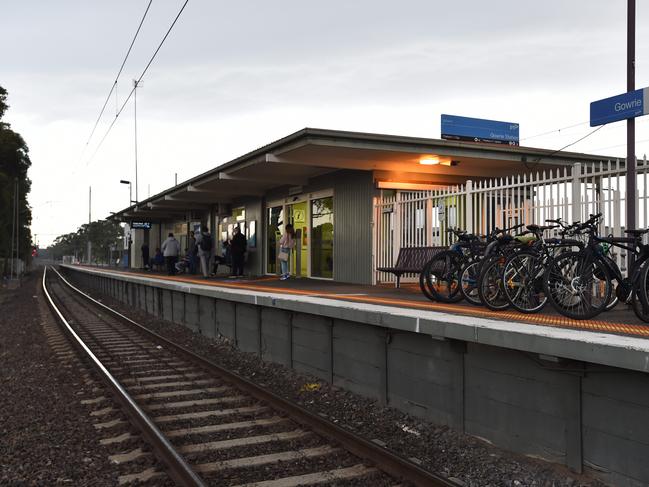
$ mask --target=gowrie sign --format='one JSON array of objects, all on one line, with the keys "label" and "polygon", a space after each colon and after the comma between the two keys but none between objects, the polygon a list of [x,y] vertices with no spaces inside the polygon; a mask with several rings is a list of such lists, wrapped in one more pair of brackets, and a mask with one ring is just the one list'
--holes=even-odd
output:
[{"label": "gowrie sign", "polygon": [[649,87],[641,89],[597,101],[590,103],[590,126],[597,126],[621,120],[637,117],[648,114],[649,96]]}]

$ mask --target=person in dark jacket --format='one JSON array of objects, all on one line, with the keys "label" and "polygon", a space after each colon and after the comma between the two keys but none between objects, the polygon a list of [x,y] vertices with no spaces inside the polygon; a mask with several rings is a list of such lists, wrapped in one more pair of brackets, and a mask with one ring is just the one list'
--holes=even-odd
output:
[{"label": "person in dark jacket", "polygon": [[147,243],[143,243],[141,247],[142,263],[142,265],[144,269],[148,269],[149,267],[149,246]]},{"label": "person in dark jacket", "polygon": [[244,261],[247,244],[246,238],[240,231],[239,227],[235,226],[233,230],[233,235],[230,246],[230,249],[232,261],[232,276],[236,277],[244,275],[243,274]]}]

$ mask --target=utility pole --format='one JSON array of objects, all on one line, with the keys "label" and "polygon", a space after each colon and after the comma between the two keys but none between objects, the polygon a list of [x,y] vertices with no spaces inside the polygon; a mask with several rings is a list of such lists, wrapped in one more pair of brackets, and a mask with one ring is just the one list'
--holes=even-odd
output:
[{"label": "utility pole", "polygon": [[11,243],[10,266],[10,279],[13,279],[14,261],[15,248],[14,246],[16,241],[17,213],[17,206],[18,180],[19,179],[15,178],[14,197],[14,204],[12,216],[12,230]]},{"label": "utility pole", "polygon": [[[627,146],[626,169],[626,204],[627,208],[626,223],[626,230],[636,229],[636,166],[635,143],[635,118],[632,117],[627,119]],[[627,93],[631,92],[635,90],[635,26],[636,0],[628,0],[627,15]],[[633,252],[628,252],[628,269],[631,269],[634,258]]]},{"label": "utility pole", "polygon": [[136,203],[139,202],[138,189],[138,158],[137,135],[137,90],[140,84],[137,80],[133,80],[134,92],[134,138],[135,160],[135,189],[136,197],[135,199]]},{"label": "utility pole", "polygon": [[90,238],[90,226],[92,221],[91,218],[91,201],[92,197],[91,186],[89,188],[89,208],[88,233],[87,252],[88,256],[87,261],[88,259],[88,264],[91,264],[92,244]]}]

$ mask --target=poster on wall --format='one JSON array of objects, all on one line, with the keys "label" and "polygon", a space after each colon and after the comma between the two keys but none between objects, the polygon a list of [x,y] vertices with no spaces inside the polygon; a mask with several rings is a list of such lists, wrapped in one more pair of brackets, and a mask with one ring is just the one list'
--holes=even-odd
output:
[{"label": "poster on wall", "polygon": [[252,220],[247,223],[246,233],[245,233],[247,240],[247,247],[255,249],[257,245],[256,226],[256,220]]}]

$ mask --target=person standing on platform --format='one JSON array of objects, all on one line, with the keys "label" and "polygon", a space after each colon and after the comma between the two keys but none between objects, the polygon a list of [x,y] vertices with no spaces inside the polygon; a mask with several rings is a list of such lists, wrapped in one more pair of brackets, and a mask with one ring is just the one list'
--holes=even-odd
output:
[{"label": "person standing on platform", "polygon": [[196,274],[198,261],[198,246],[197,241],[194,235],[190,235],[188,247],[189,267],[189,273],[193,275]]},{"label": "person standing on platform", "polygon": [[247,249],[247,242],[245,236],[240,232],[239,226],[235,226],[233,230],[233,235],[230,247],[232,262],[232,277],[236,277],[243,276],[244,263],[245,259],[245,253]]},{"label": "person standing on platform", "polygon": [[280,251],[279,256],[281,271],[280,279],[285,280],[290,277],[289,268],[289,262],[292,250],[294,249],[296,244],[295,239],[295,231],[292,224],[287,224],[285,227],[285,232],[280,239],[279,246],[280,244]]},{"label": "person standing on platform", "polygon": [[149,267],[149,247],[147,243],[146,242],[142,244],[141,249],[142,261],[142,265],[144,269],[148,269]]},{"label": "person standing on platform", "polygon": [[178,256],[180,252],[180,245],[178,241],[174,237],[173,233],[169,233],[167,239],[163,243],[161,248],[165,261],[168,275],[176,275],[176,270],[175,265],[178,259]]},{"label": "person standing on platform", "polygon": [[213,245],[213,241],[208,229],[205,226],[201,225],[201,231],[197,234],[196,239],[198,250],[198,257],[200,261],[201,271],[204,278],[209,278],[209,266]]}]

